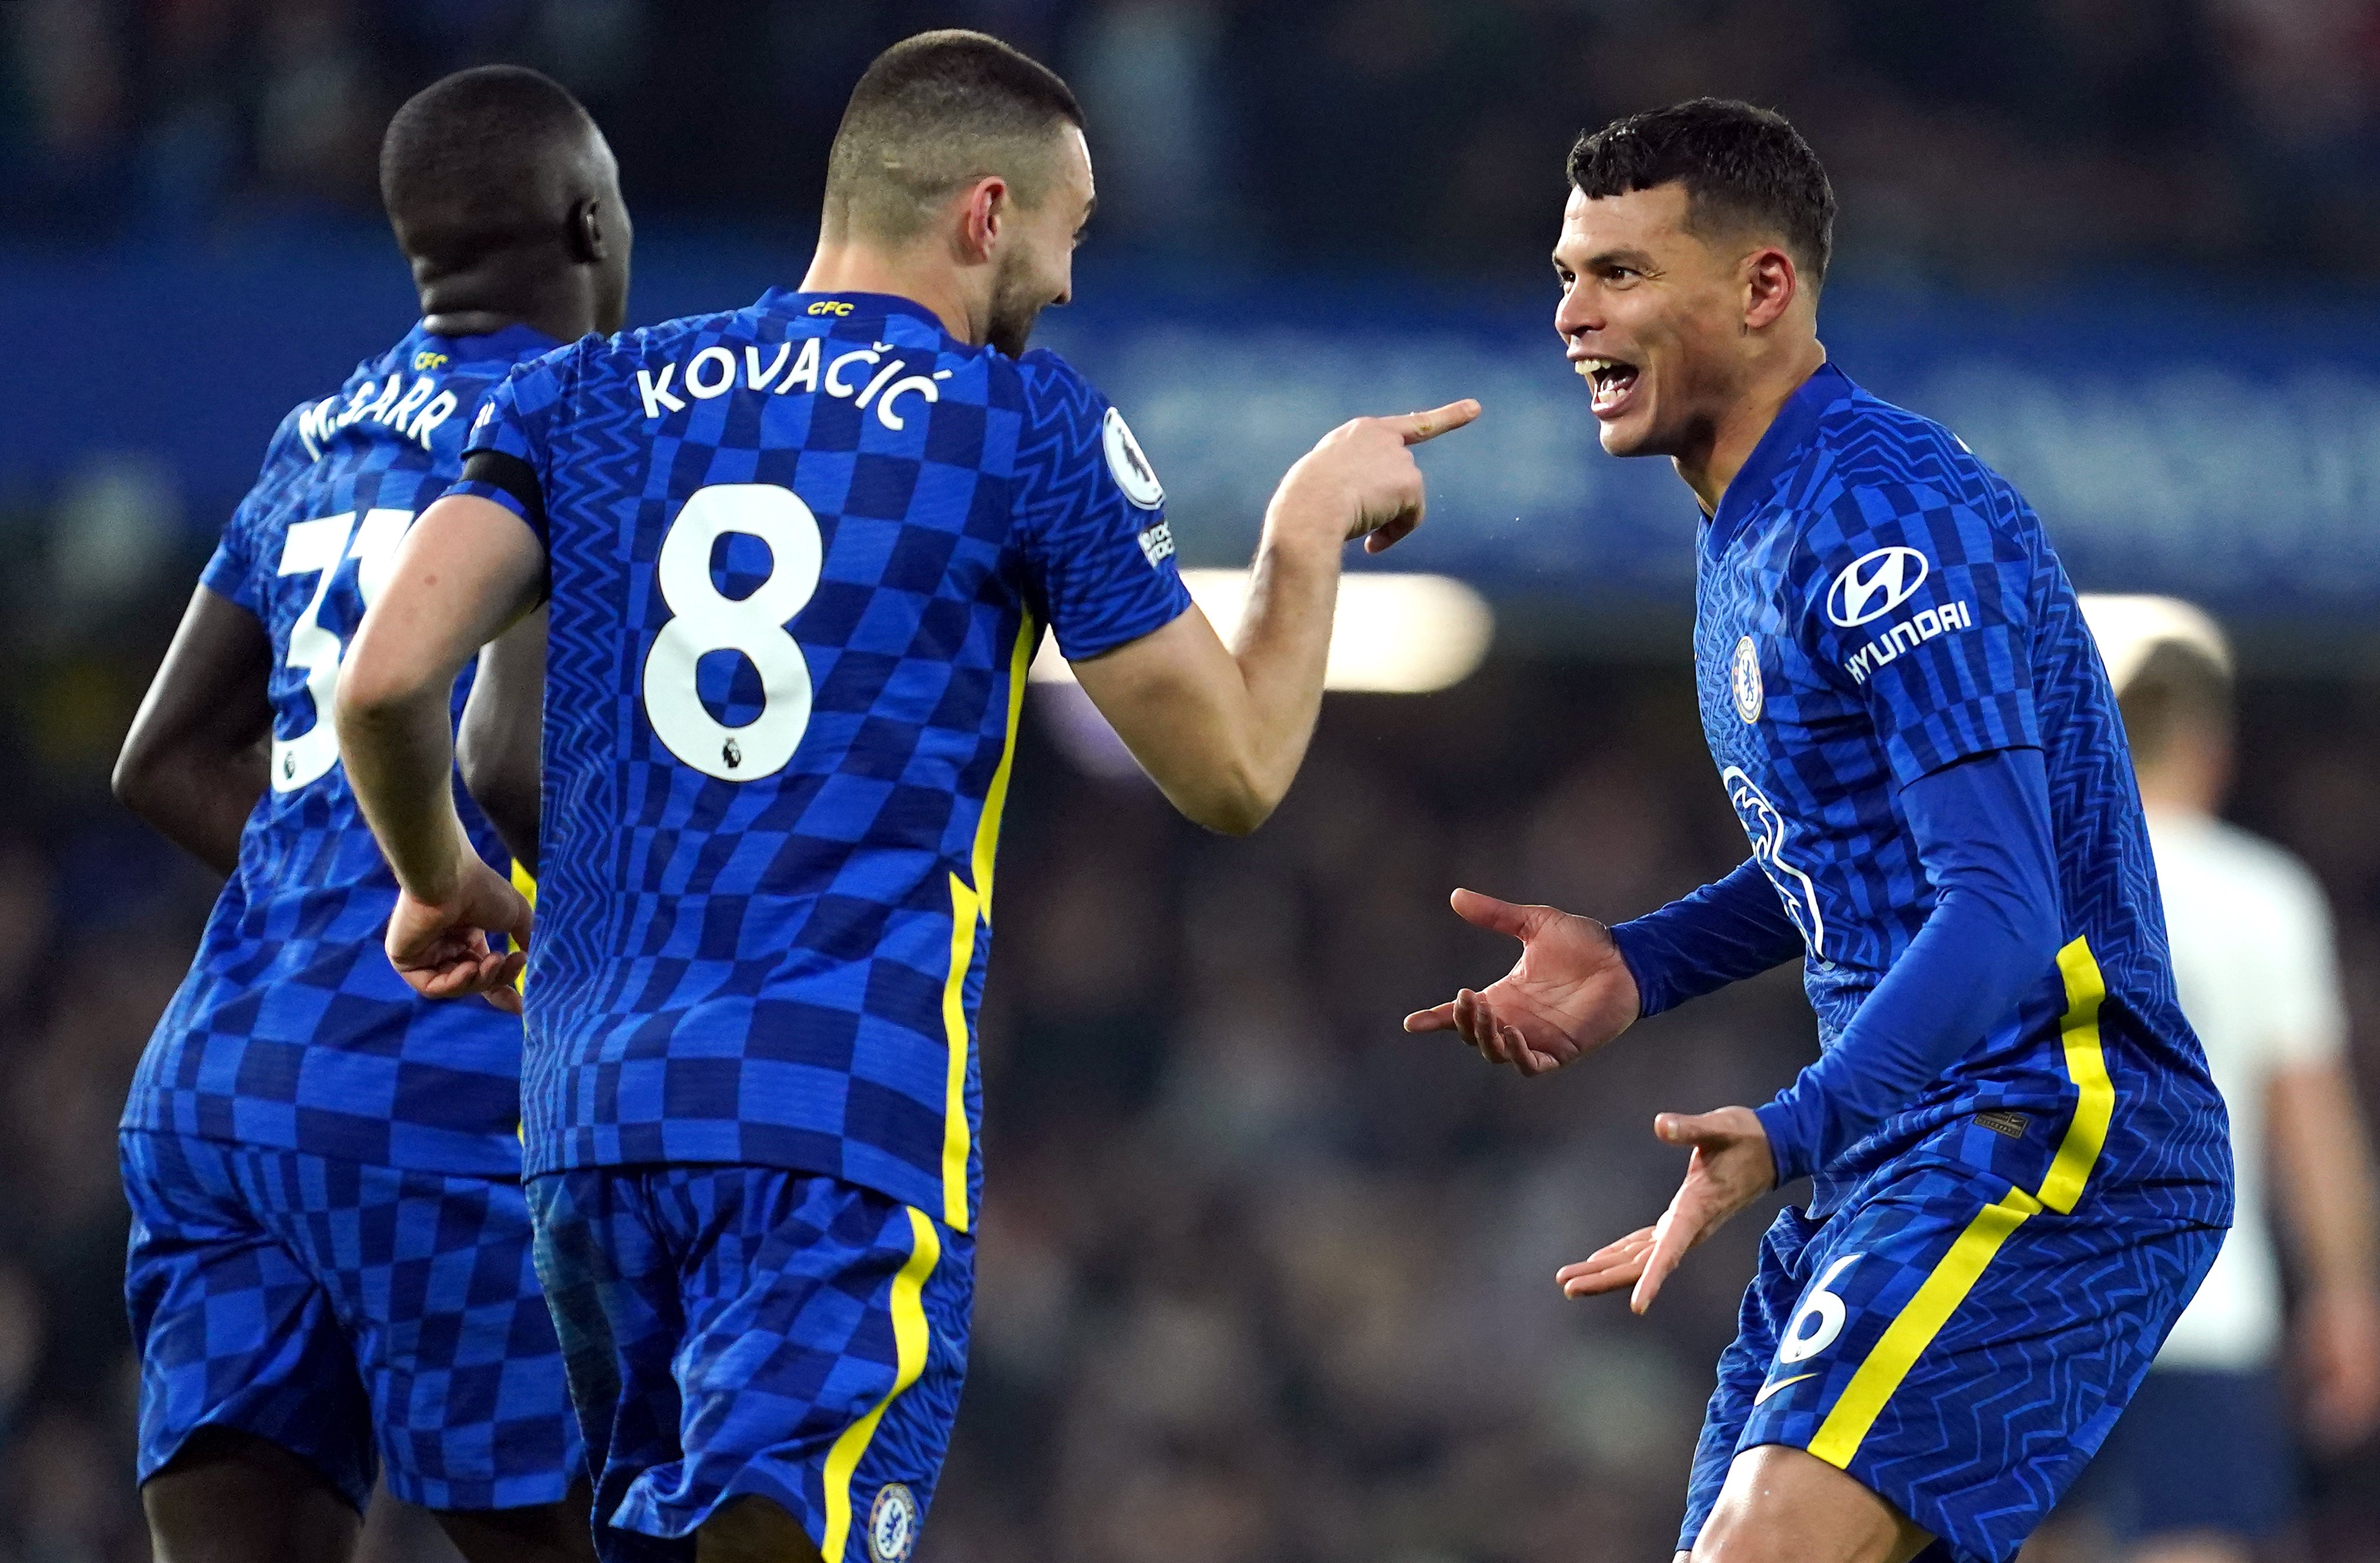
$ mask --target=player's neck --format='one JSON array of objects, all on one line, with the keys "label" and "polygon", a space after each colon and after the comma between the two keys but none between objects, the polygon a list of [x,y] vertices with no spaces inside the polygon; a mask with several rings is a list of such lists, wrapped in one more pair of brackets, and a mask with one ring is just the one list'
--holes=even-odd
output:
[{"label": "player's neck", "polygon": [[874,293],[909,299],[932,312],[953,336],[976,346],[986,341],[989,311],[965,275],[954,270],[945,254],[925,254],[926,246],[891,252],[865,243],[822,237],[799,289],[807,293]]},{"label": "player's neck", "polygon": [[542,290],[484,289],[435,284],[419,290],[422,326],[432,333],[449,337],[491,335],[516,325],[526,325],[558,342],[572,342],[595,329],[594,311],[580,287]]},{"label": "player's neck", "polygon": [[1677,469],[1707,515],[1716,515],[1726,491],[1767,431],[1786,401],[1827,361],[1824,346],[1813,337],[1757,370],[1746,387],[1710,425],[1708,438],[1694,450],[1679,454],[1674,459]]}]

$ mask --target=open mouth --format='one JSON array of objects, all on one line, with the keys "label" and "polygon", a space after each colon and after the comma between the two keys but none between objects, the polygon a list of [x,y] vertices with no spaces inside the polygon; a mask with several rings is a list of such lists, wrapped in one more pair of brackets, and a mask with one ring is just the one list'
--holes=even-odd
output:
[{"label": "open mouth", "polygon": [[1577,362],[1577,370],[1590,384],[1592,411],[1598,417],[1608,417],[1621,409],[1638,382],[1639,371],[1636,366],[1610,357],[1590,357]]}]

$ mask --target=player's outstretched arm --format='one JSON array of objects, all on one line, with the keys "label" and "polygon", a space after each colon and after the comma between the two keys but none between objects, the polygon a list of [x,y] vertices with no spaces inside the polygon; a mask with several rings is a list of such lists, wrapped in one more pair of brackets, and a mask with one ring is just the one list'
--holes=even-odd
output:
[{"label": "player's outstretched arm", "polygon": [[541,725],[549,611],[541,605],[481,650],[471,691],[455,735],[456,765],[465,784],[515,858],[533,875],[537,872],[541,801]]},{"label": "player's outstretched arm", "polygon": [[1277,807],[1302,763],[1318,712],[1344,542],[1362,537],[1372,552],[1390,547],[1421,523],[1425,510],[1423,481],[1409,447],[1471,422],[1480,412],[1476,402],[1462,401],[1427,412],[1349,422],[1330,434],[1285,475],[1269,503],[1237,645],[1228,649],[1195,606],[1155,633],[1075,665],[1081,685],[1167,797],[1193,821],[1230,835],[1250,832]]},{"label": "player's outstretched arm", "polygon": [[1637,982],[1605,924],[1543,905],[1519,906],[1466,890],[1456,890],[1450,899],[1455,913],[1475,926],[1519,939],[1523,952],[1510,973],[1483,991],[1461,990],[1453,1000],[1407,1016],[1402,1024],[1408,1033],[1452,1031],[1492,1062],[1511,1064],[1526,1075],[1550,1072],[1616,1037],[1639,1017],[1641,1004]]},{"label": "player's outstretched arm", "polygon": [[[389,579],[359,628],[341,672],[335,706],[342,755],[351,785],[401,888],[387,936],[389,958],[411,987],[431,998],[482,992],[498,1007],[517,1012],[520,1001],[509,985],[522,968],[530,919],[526,902],[473,850],[456,813],[452,785],[451,690],[463,663],[534,606],[545,569],[542,550],[529,527],[504,507],[472,495],[447,495],[423,513],[392,563]],[[501,954],[489,948],[489,931],[510,934],[516,949]]]},{"label": "player's outstretched arm", "polygon": [[268,685],[273,657],[272,642],[262,624],[249,611],[203,585],[196,588],[171,645],[132,722],[114,769],[112,786],[119,801],[162,833],[225,877],[235,872],[243,826],[266,788],[273,716]]},{"label": "player's outstretched arm", "polygon": [[1463,890],[1453,895],[1454,910],[1475,924],[1524,940],[1524,955],[1509,975],[1481,993],[1463,990],[1451,1002],[1406,1017],[1408,1032],[1454,1031],[1486,1058],[1531,1074],[1544,1072],[1610,1040],[1632,1023],[1744,977],[1763,973],[1802,951],[1802,934],[1756,861],[1747,861],[1731,874],[1648,915],[1613,927],[1542,906],[1518,907]]}]

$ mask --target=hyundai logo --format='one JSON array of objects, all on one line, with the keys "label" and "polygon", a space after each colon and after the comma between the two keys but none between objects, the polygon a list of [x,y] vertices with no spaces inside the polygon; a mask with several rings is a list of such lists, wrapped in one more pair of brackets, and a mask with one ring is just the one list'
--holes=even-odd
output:
[{"label": "hyundai logo", "polygon": [[1929,574],[1929,564],[1924,553],[1907,546],[1888,546],[1863,555],[1837,575],[1828,598],[1828,615],[1835,624],[1848,628],[1863,624],[1894,610],[1914,594]]}]

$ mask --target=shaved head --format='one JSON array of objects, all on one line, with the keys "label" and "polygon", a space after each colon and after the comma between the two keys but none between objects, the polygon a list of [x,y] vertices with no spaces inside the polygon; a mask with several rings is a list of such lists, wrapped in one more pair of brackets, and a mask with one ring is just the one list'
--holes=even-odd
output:
[{"label": "shaved head", "polygon": [[408,100],[395,115],[384,137],[379,167],[383,202],[430,316],[447,312],[544,315],[558,293],[569,293],[589,311],[575,332],[617,330],[625,311],[630,231],[613,155],[592,118],[567,91],[541,74],[517,67],[490,66],[451,74]]},{"label": "shaved head", "polygon": [[406,103],[392,120],[383,140],[379,172],[384,205],[409,253],[438,270],[466,270],[496,251],[545,242],[565,224],[575,202],[597,196],[594,150],[601,140],[589,114],[565,88],[533,70],[494,65],[446,76]]},{"label": "shaved head", "polygon": [[953,30],[923,33],[897,43],[878,57],[855,88],[831,153],[824,215],[826,230],[839,236],[896,247],[917,237],[947,198],[981,178],[997,176],[1007,182],[1019,207],[1037,207],[1060,176],[1063,146],[1058,130],[1084,124],[1081,110],[1072,91],[1057,75],[999,40],[978,32]]}]

